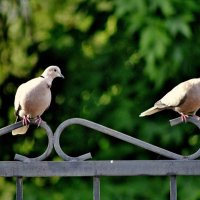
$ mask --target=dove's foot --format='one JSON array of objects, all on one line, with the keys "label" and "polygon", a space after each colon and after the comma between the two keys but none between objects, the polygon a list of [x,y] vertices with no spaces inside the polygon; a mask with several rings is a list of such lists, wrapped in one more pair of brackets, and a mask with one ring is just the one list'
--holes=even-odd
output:
[{"label": "dove's foot", "polygon": [[37,116],[35,122],[38,126],[39,127],[42,121],[41,117],[39,116]]},{"label": "dove's foot", "polygon": [[186,122],[185,123],[187,122],[188,115],[186,115],[182,113],[179,114],[181,114],[181,118],[182,122]]},{"label": "dove's foot", "polygon": [[25,126],[29,125],[30,121],[29,116],[28,115],[24,115],[22,120],[23,126]]}]

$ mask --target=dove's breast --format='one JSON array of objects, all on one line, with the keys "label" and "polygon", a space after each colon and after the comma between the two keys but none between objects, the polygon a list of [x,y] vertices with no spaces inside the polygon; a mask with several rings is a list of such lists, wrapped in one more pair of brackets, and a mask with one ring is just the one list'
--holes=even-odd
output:
[{"label": "dove's breast", "polygon": [[[24,113],[24,114],[28,115],[32,118],[42,115],[45,110],[49,107],[51,100],[51,91],[47,83],[44,79],[38,80],[33,79],[33,80],[30,81],[26,83],[25,88],[24,88],[26,92],[23,93],[25,94],[21,96],[21,100],[20,104]],[[26,90],[26,87],[27,88],[29,89]]]}]

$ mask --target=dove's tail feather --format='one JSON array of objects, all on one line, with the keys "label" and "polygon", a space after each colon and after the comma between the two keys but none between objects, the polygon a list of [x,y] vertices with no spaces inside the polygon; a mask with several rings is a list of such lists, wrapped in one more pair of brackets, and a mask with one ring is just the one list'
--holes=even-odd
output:
[{"label": "dove's tail feather", "polygon": [[28,126],[24,126],[16,129],[12,131],[12,135],[19,135],[20,134],[21,135],[26,133],[29,127],[29,124]]},{"label": "dove's tail feather", "polygon": [[143,112],[138,116],[140,117],[142,117],[146,116],[151,115],[158,112],[162,110],[163,109],[160,109],[154,106],[154,107],[151,108]]}]

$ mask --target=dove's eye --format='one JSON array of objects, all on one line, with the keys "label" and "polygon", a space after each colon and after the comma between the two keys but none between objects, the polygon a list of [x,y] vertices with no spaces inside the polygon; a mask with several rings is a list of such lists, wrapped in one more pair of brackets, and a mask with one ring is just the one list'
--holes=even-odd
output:
[{"label": "dove's eye", "polygon": [[58,70],[54,69],[54,73],[55,72]]}]

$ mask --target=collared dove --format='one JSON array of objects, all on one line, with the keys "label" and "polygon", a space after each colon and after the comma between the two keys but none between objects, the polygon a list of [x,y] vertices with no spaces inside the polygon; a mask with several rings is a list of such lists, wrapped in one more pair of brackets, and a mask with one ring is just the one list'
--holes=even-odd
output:
[{"label": "collared dove", "polygon": [[195,78],[186,81],[179,84],[175,87],[162,98],[158,101],[155,103],[153,107],[145,111],[140,114],[140,117],[151,115],[160,111],[167,109],[171,109],[177,112],[181,115],[182,121],[187,121],[188,114],[189,115],[195,115],[196,117],[196,113],[200,107],[200,78]]},{"label": "collared dove", "polygon": [[54,78],[59,77],[64,78],[59,67],[55,66],[48,66],[44,71],[40,77],[32,79],[29,81],[20,85],[17,90],[14,103],[15,111],[17,118],[17,120],[22,119],[23,124],[24,126],[19,128],[12,131],[12,135],[23,134],[27,132],[29,126],[30,118],[36,118],[36,122],[39,126],[41,122],[42,121],[40,116],[42,115],[45,110],[49,107],[51,100],[51,91],[50,89]]}]

